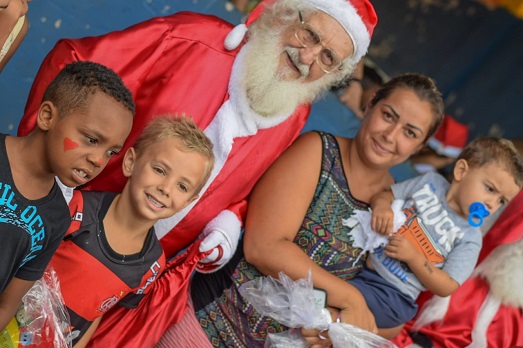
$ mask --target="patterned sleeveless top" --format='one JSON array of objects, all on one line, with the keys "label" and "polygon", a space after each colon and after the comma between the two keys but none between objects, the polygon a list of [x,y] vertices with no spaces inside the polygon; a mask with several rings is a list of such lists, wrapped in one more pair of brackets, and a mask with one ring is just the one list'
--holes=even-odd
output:
[{"label": "patterned sleeveless top", "polygon": [[[322,169],[313,199],[301,226],[294,240],[314,262],[338,277],[345,280],[351,279],[362,267],[365,258],[361,258],[355,265],[354,261],[362,250],[352,247],[352,240],[349,235],[350,229],[342,224],[342,219],[348,218],[354,210],[368,209],[368,204],[357,200],[351,195],[342,164],[339,146],[334,136],[320,132],[323,148]],[[196,274],[191,282],[192,294],[196,315],[200,324],[209,337],[210,342],[216,347],[263,347],[268,333],[277,333],[288,329],[271,318],[261,316],[242,297],[238,291],[240,285],[263,275],[256,268],[245,261],[241,242],[233,258],[222,270],[209,274]]]}]

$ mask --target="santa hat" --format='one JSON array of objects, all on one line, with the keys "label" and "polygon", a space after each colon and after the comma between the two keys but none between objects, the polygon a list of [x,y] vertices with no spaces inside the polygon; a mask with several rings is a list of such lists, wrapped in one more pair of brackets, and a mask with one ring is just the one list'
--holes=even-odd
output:
[{"label": "santa hat", "polygon": [[465,146],[467,142],[469,129],[467,125],[459,122],[449,115],[445,115],[442,123],[435,135],[429,139],[428,146],[434,150],[437,154],[453,158],[458,157]]},{"label": "santa hat", "polygon": [[[369,0],[303,0],[302,2],[327,14],[336,19],[349,35],[354,45],[354,53],[352,57],[355,62],[360,60],[366,53],[375,27],[377,23],[377,16],[373,7]],[[229,50],[234,50],[240,45],[244,38],[250,24],[259,18],[266,6],[278,0],[265,0],[255,7],[248,17],[245,23],[237,26],[228,34],[225,40],[225,48]]]}]

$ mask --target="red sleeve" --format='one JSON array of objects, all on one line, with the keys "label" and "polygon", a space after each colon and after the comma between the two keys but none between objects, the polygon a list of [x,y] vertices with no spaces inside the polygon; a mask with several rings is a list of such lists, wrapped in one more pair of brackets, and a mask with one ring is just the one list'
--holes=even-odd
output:
[{"label": "red sleeve", "polygon": [[33,130],[36,124],[36,115],[42,99],[44,92],[49,84],[63,67],[69,63],[80,60],[76,56],[73,49],[66,40],[60,40],[52,51],[48,54],[44,60],[32,85],[26,105],[24,114],[20,122],[18,130],[18,136],[25,136]]},{"label": "red sleeve", "polygon": [[239,202],[231,204],[227,209],[228,210],[232,212],[237,216],[239,221],[243,224],[245,221],[246,214],[247,210],[247,200],[245,199]]},{"label": "red sleeve", "polygon": [[[36,125],[36,114],[45,90],[51,81],[66,64],[74,61],[85,60],[97,62],[110,68],[122,77],[125,85],[131,92],[136,105],[136,114],[131,132],[122,149],[122,154],[135,142],[144,127],[153,118],[159,115],[184,113],[192,116],[199,127],[204,129],[222,104],[227,91],[230,68],[237,52],[225,52],[220,38],[230,31],[231,25],[215,17],[187,12],[180,12],[170,16],[154,18],[130,27],[124,30],[112,32],[102,36],[77,39],[64,39],[58,42],[42,63],[31,90],[24,115],[21,120],[18,131],[18,135],[27,135]],[[126,180],[121,172],[122,156],[116,156],[107,165],[101,174],[85,185],[83,189],[114,192],[120,192]],[[209,83],[213,84],[213,94],[206,95],[205,100],[201,100],[202,91],[209,91]]]},{"label": "red sleeve", "polygon": [[[126,85],[131,91],[136,89],[140,78],[156,60],[160,54],[163,46],[161,42],[168,33],[171,26],[165,21],[155,17],[155,19],[136,25],[124,31],[117,31],[98,37],[90,37],[79,39],[63,39],[59,41],[46,57],[41,65],[30,92],[23,117],[19,126],[18,135],[22,136],[28,134],[34,127],[36,123],[36,114],[46,88],[64,66],[75,61],[94,61],[113,69],[123,77]],[[149,40],[143,40],[145,36]]]}]

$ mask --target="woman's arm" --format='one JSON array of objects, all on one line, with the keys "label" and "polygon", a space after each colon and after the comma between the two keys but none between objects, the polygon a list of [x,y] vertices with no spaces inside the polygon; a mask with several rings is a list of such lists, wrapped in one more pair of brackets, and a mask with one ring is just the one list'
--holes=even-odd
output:
[{"label": "woman's arm", "polygon": [[314,287],[325,289],[328,293],[328,305],[342,309],[342,321],[356,325],[372,332],[376,329],[374,317],[368,308],[362,295],[356,288],[325,270],[312,261],[293,241],[305,216],[307,210],[313,197],[320,174],[322,154],[322,144],[318,133],[307,133],[298,138],[278,159],[261,178],[251,193],[247,215],[244,240],[245,259],[265,274],[277,277],[279,272],[283,272],[293,279],[305,278],[312,269]]}]

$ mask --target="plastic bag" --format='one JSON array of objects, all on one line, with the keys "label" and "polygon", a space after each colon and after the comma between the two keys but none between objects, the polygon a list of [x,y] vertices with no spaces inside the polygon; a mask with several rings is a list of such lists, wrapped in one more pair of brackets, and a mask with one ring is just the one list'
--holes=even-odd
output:
[{"label": "plastic bag", "polygon": [[309,347],[303,339],[299,330],[292,330],[303,327],[321,330],[328,329],[330,338],[334,348],[364,347],[375,348],[381,347],[388,348],[398,347],[391,342],[370,332],[351,325],[339,322],[332,322],[330,314],[326,308],[319,308],[316,304],[310,271],[308,278],[294,281],[280,271],[279,280],[272,277],[259,277],[240,286],[239,291],[242,296],[247,299],[260,314],[271,317],[291,329],[281,333],[269,334],[264,348],[294,348]]},{"label": "plastic bag", "polygon": [[309,279],[302,279],[294,281],[281,272],[279,281],[272,277],[259,277],[240,286],[239,290],[240,294],[247,298],[256,310],[262,314],[273,318],[281,324],[291,328],[296,328],[301,327],[327,329],[331,321],[329,312],[324,308],[320,308],[310,304],[315,302],[315,297],[313,293],[312,281]]},{"label": "plastic bag", "polygon": [[272,333],[268,334],[264,347],[265,348],[309,348],[309,346],[303,338],[299,329],[292,328],[292,329],[279,333]]},{"label": "plastic bag", "polygon": [[41,279],[37,280],[31,288],[22,299],[22,304],[16,314],[3,332],[0,332],[0,346],[3,347],[46,347],[65,348],[72,347],[71,341],[67,339],[70,326],[70,319],[61,294],[58,279],[55,272],[52,268],[48,268],[44,273]]}]

